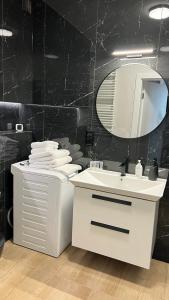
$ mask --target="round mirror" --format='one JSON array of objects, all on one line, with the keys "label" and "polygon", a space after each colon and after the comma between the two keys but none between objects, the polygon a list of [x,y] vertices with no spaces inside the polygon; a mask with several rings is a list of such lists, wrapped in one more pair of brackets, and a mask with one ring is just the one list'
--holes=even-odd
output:
[{"label": "round mirror", "polygon": [[157,127],[162,121],[166,115],[168,92],[167,86],[161,76],[147,65],[139,64],[128,64],[110,73],[103,81],[98,91],[96,102],[96,107],[98,116],[103,126],[112,134],[124,138],[135,138],[143,136],[149,133]]}]

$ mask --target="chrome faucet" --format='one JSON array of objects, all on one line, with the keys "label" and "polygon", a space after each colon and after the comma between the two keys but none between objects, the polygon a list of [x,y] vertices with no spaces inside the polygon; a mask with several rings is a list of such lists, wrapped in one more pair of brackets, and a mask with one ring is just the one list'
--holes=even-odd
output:
[{"label": "chrome faucet", "polygon": [[128,157],[124,160],[125,161],[121,163],[119,167],[121,168],[121,174],[119,175],[123,176],[126,176],[126,173],[128,173],[129,161],[129,157]]}]

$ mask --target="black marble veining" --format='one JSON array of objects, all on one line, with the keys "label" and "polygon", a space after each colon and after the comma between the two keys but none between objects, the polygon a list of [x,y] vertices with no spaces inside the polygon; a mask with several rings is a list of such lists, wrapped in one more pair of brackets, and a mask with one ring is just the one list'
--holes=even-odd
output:
[{"label": "black marble veining", "polygon": [[20,111],[20,122],[24,124],[24,128],[28,128],[32,131],[33,135],[33,140],[38,141],[67,137],[69,137],[71,144],[76,143],[80,144],[84,152],[86,131],[88,116],[88,110],[82,106],[82,108],[66,107],[49,106],[45,105],[44,106],[34,105],[23,105]]},{"label": "black marble veining", "polygon": [[18,1],[12,0],[8,1],[2,0],[2,8],[1,19],[2,28],[9,30],[13,33],[11,37],[2,37],[2,68],[1,68],[3,79],[3,93],[1,101],[9,102],[32,103],[32,22],[31,13],[26,8],[24,4],[25,1],[19,0]]}]

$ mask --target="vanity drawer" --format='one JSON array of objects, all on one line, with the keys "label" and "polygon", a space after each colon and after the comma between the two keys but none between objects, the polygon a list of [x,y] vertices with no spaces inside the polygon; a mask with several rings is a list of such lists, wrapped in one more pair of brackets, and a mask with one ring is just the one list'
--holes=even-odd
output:
[{"label": "vanity drawer", "polygon": [[135,204],[131,198],[130,200],[126,197],[125,197],[118,195],[114,195],[107,193],[88,189],[80,188],[76,188],[75,193],[75,198],[79,200],[78,204],[76,205],[81,206],[82,203],[83,209],[84,209],[89,212],[90,210],[90,215],[92,219],[96,220],[102,223],[106,223],[111,224],[111,223],[113,219],[113,224],[118,227],[130,228],[132,220],[132,214]]},{"label": "vanity drawer", "polygon": [[[115,195],[82,188],[76,188],[74,203],[73,218],[73,227],[72,244],[77,247],[81,248],[107,256],[147,268],[150,266],[152,248],[154,225],[154,217],[158,204],[150,201]],[[101,199],[96,198],[92,195],[97,195],[101,196]],[[111,201],[111,199],[121,201]],[[123,203],[122,201],[126,201],[128,203]]]}]

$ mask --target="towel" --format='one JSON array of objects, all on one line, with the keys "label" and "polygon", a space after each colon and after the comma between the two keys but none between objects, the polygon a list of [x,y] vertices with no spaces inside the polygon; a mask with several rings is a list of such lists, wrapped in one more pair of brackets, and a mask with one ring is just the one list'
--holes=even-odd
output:
[{"label": "towel", "polygon": [[38,148],[51,146],[52,148],[52,146],[57,149],[58,147],[58,143],[53,141],[44,141],[42,142],[35,142],[31,143],[31,148],[33,149]]},{"label": "towel", "polygon": [[75,144],[71,145],[71,143],[69,148],[70,154],[77,152],[80,150],[80,145],[79,144]]},{"label": "towel", "polygon": [[34,148],[31,150],[31,154],[38,154],[42,152],[50,152],[55,150],[56,149],[52,146],[48,146],[46,147],[42,147]]},{"label": "towel", "polygon": [[40,152],[42,153],[34,154],[29,155],[29,159],[36,159],[36,160],[40,158],[48,157],[52,156],[52,152]]},{"label": "towel", "polygon": [[72,160],[73,159],[69,156],[67,156],[62,158],[61,158],[53,160],[54,161],[46,162],[42,162],[44,163],[33,161],[35,162],[30,162],[30,166],[36,168],[40,168],[49,169],[56,168],[60,166],[62,166],[71,162]]},{"label": "towel", "polygon": [[82,157],[83,157],[83,153],[80,151],[76,152],[71,154],[72,160],[76,160]]},{"label": "towel", "polygon": [[82,168],[80,165],[72,164],[66,164],[62,166],[61,166],[55,169],[58,171],[60,171],[66,175],[68,175],[68,176],[73,174],[83,169]]},{"label": "towel", "polygon": [[37,158],[34,159],[33,157],[33,159],[29,158],[29,163],[48,163],[53,160],[56,158],[54,158],[50,155],[50,156],[43,157]]},{"label": "towel", "polygon": [[67,137],[63,138],[53,139],[53,141],[58,142],[61,147],[61,148],[65,149],[69,149],[70,145],[69,139],[70,138]]},{"label": "towel", "polygon": [[29,159],[29,164],[35,164],[41,166],[41,165],[43,166],[46,165],[44,166],[49,166],[56,165],[54,164],[61,162],[59,161],[63,162],[62,166],[63,165],[69,161],[71,162],[72,160],[73,159],[69,156],[65,156],[67,157],[59,158],[55,159],[46,161],[40,161],[32,160],[30,161]]},{"label": "towel", "polygon": [[69,155],[70,154],[68,150],[60,149],[61,150],[57,150],[42,152],[38,153],[29,155],[29,160],[32,161],[37,161],[41,160],[39,161],[53,160],[59,158],[65,157]]},{"label": "towel", "polygon": [[87,157],[82,157],[78,159],[73,161],[74,164],[79,164],[85,168],[89,167],[89,166],[91,159]]}]

